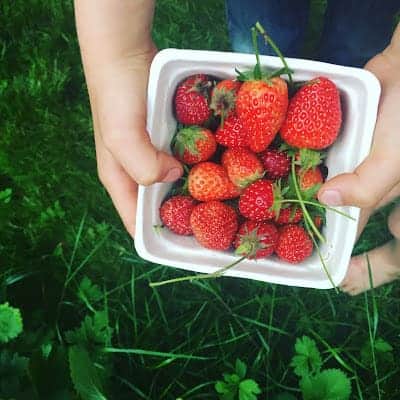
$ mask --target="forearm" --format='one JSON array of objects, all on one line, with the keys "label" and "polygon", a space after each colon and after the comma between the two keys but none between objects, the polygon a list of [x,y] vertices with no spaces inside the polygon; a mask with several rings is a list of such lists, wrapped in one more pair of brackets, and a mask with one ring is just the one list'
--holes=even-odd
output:
[{"label": "forearm", "polygon": [[75,0],[75,13],[77,30],[83,61],[85,68],[96,68],[107,63],[143,55],[154,52],[155,48],[151,38],[151,31],[155,1],[151,0]]}]

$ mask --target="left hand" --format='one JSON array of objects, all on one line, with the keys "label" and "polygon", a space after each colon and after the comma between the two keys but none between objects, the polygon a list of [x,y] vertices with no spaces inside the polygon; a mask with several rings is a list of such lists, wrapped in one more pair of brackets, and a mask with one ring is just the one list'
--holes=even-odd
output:
[{"label": "left hand", "polygon": [[[400,28],[398,27],[390,45],[384,51],[373,58],[366,64],[365,68],[370,71],[379,79],[382,89],[372,147],[369,156],[351,173],[340,174],[326,182],[319,191],[318,197],[321,202],[332,206],[347,205],[356,206],[362,208],[364,219],[366,214],[370,214],[373,210],[388,203],[400,194],[400,114],[399,110],[400,98]],[[397,33],[397,42],[394,40]]]}]

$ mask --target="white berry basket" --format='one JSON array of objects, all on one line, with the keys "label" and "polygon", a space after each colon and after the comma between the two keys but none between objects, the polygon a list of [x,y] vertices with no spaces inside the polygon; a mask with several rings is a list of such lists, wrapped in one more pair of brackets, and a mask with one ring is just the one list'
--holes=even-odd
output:
[{"label": "white berry basket", "polygon": [[[294,81],[305,81],[320,75],[330,78],[340,90],[343,115],[343,122],[338,140],[330,147],[325,161],[329,171],[328,179],[338,174],[352,171],[368,155],[372,141],[380,93],[380,86],[376,77],[366,70],[307,60],[287,58],[288,65],[294,72]],[[170,153],[170,142],[177,124],[173,114],[173,96],[178,83],[190,75],[200,73],[208,74],[222,79],[236,77],[235,67],[242,71],[253,68],[255,63],[255,55],[223,52],[166,49],[159,52],[154,59],[150,71],[147,105],[147,126],[153,145],[160,149]],[[160,223],[159,208],[171,185],[167,183],[158,183],[147,187],[139,186],[136,225],[135,247],[140,257],[151,262],[198,273],[211,273],[235,261],[237,257],[231,251],[224,252],[209,250],[200,246],[192,236],[178,236],[167,229],[155,230],[153,226]],[[313,255],[300,264],[290,264],[282,261],[275,256],[265,259],[243,261],[233,268],[225,272],[226,276],[251,279],[261,281],[294,286],[324,289],[332,288],[332,284],[324,270],[315,249]],[[352,216],[354,221],[331,211],[326,211],[326,224],[322,230],[327,244],[320,244],[320,250],[334,284],[339,285],[346,273],[355,240],[360,209],[353,207],[340,207],[338,209]],[[282,64],[279,58],[270,56],[260,56],[261,67],[281,68]]]}]

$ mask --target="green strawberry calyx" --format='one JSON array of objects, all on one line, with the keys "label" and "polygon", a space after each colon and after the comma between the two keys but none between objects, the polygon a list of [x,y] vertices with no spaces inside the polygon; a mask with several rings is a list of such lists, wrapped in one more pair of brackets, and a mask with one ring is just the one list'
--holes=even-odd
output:
[{"label": "green strawberry calyx", "polygon": [[192,126],[194,127],[189,127],[183,128],[177,133],[174,144],[174,152],[182,157],[185,151],[187,151],[192,155],[198,155],[199,152],[197,146],[197,142],[200,140],[206,140],[206,136],[203,132],[203,128],[196,126]]},{"label": "green strawberry calyx", "polygon": [[266,236],[258,234],[258,228],[256,228],[239,236],[239,242],[240,244],[235,251],[235,254],[239,256],[245,256],[248,258],[254,258],[259,250],[264,249],[271,246],[263,242]]}]

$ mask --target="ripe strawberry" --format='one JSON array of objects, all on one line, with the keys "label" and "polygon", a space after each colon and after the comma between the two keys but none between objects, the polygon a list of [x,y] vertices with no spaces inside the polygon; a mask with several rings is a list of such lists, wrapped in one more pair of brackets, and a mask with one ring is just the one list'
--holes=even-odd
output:
[{"label": "ripe strawberry", "polygon": [[238,228],[238,224],[237,215],[233,208],[219,201],[209,201],[195,206],[190,217],[190,223],[195,237],[200,244],[206,248],[218,250],[225,250],[229,248],[232,243]]},{"label": "ripe strawberry", "polygon": [[278,242],[275,251],[279,258],[290,263],[297,263],[301,262],[310,256],[313,250],[313,243],[309,235],[301,226],[293,224],[289,224],[280,228]]},{"label": "ripe strawberry", "polygon": [[238,92],[236,100],[236,111],[248,135],[248,144],[251,150],[258,152],[265,150],[275,137],[285,118],[286,112],[288,105],[288,90],[286,82],[281,77],[275,77],[266,81],[260,80],[250,80],[243,83]]},{"label": "ripe strawberry", "polygon": [[226,120],[225,118],[224,124],[217,129],[215,138],[216,138],[217,143],[230,148],[245,147],[247,146],[247,133],[242,124],[241,120],[235,115],[230,115]]},{"label": "ripe strawberry", "polygon": [[306,83],[298,90],[291,100],[288,108],[287,115],[280,132],[283,140],[292,146],[301,148],[318,149],[326,148],[336,140],[341,124],[342,118],[339,91],[332,81],[324,77],[318,77]]},{"label": "ripe strawberry", "polygon": [[237,92],[241,85],[241,82],[235,80],[231,80],[227,79],[219,82],[214,88],[212,92],[211,99],[210,108],[214,111],[214,115],[221,116],[222,125],[224,125],[224,122],[228,116],[232,115],[235,108],[235,104],[236,96]]},{"label": "ripe strawberry", "polygon": [[318,229],[320,229],[323,223],[323,219],[322,216],[318,215],[314,217],[313,221],[315,225]]},{"label": "ripe strawberry", "polygon": [[168,199],[161,205],[160,210],[160,217],[163,224],[164,225],[173,232],[180,235],[192,235],[193,233],[190,224],[190,216],[192,211],[196,204],[196,201],[190,196],[177,195]]},{"label": "ripe strawberry", "polygon": [[209,76],[203,74],[191,75],[178,85],[174,98],[175,112],[177,120],[183,124],[190,125],[201,125],[211,117],[211,110],[209,107],[209,100],[210,92],[213,82]]},{"label": "ripe strawberry", "polygon": [[263,163],[264,167],[266,171],[266,177],[270,179],[275,180],[288,176],[290,168],[290,159],[288,155],[284,152],[274,149],[266,149],[265,151],[259,154],[260,158]]},{"label": "ripe strawberry", "polygon": [[231,182],[225,169],[221,165],[207,161],[196,164],[190,171],[188,178],[188,185],[189,193],[196,199],[200,201],[221,200],[230,199],[239,196],[241,190]]},{"label": "ripe strawberry", "polygon": [[289,224],[290,223],[294,224],[300,222],[303,216],[303,213],[301,208],[300,207],[296,207],[294,213],[292,207],[289,207],[285,208],[281,208],[280,211],[278,218],[275,220],[276,224],[281,225]]},{"label": "ripe strawberry", "polygon": [[300,169],[297,170],[299,184],[301,191],[305,191],[311,188],[316,185],[319,185],[323,183],[323,177],[321,171],[319,167],[314,167],[316,168],[310,168],[304,171]]},{"label": "ripe strawberry", "polygon": [[205,161],[212,157],[216,150],[217,146],[213,133],[208,129],[196,126],[181,129],[177,134],[175,138],[174,151],[175,156],[181,161],[187,164],[194,164],[203,161]]},{"label": "ripe strawberry", "polygon": [[274,252],[278,238],[278,231],[275,225],[269,222],[259,222],[247,220],[240,227],[235,239],[234,244],[236,251],[235,253],[239,255],[245,255],[249,258],[253,258],[255,259],[268,257]]},{"label": "ripe strawberry", "polygon": [[261,162],[256,155],[250,150],[243,148],[237,148],[235,149],[227,149],[222,156],[221,163],[226,170],[231,181],[237,186],[241,188],[244,188],[253,182],[259,179],[263,176],[264,170]]},{"label": "ripe strawberry", "polygon": [[274,200],[274,190],[272,181],[264,179],[261,179],[249,185],[243,192],[239,199],[239,210],[242,215],[250,220],[259,221],[268,220],[274,218],[275,213],[269,209],[273,206]]}]

